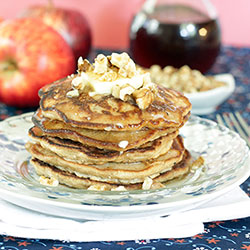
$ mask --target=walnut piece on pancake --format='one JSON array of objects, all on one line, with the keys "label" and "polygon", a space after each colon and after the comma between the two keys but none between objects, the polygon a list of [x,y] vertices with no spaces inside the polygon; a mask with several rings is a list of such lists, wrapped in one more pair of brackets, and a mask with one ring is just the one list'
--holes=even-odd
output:
[{"label": "walnut piece on pancake", "polygon": [[111,64],[115,66],[119,69],[118,72],[121,76],[125,77],[129,77],[130,78],[136,75],[136,67],[135,63],[131,59],[128,54],[124,52],[124,53],[119,54],[117,53],[112,53],[111,57],[109,57]]},{"label": "walnut piece on pancake", "polygon": [[117,186],[119,187],[115,187],[110,190],[112,191],[127,191],[127,189],[123,186]]},{"label": "walnut piece on pancake", "polygon": [[108,70],[108,61],[107,57],[106,57],[102,54],[100,54],[96,57],[95,62],[94,73],[101,74],[103,74],[107,72]]},{"label": "walnut piece on pancake", "polygon": [[56,178],[52,177],[49,178],[44,176],[40,176],[39,179],[40,184],[47,186],[51,186],[55,187],[59,185],[59,182]]},{"label": "walnut piece on pancake", "polygon": [[67,94],[67,97],[73,98],[74,97],[79,97],[79,91],[76,89],[74,89],[72,90],[68,92],[67,92],[66,96]]},{"label": "walnut piece on pancake", "polygon": [[133,92],[133,96],[135,99],[138,106],[142,109],[146,109],[154,100],[155,96],[157,93],[157,89],[155,84],[151,82],[151,79],[149,75],[145,75],[144,80],[144,84],[142,88],[138,89]]},{"label": "walnut piece on pancake", "polygon": [[90,186],[89,185],[88,190],[97,191],[105,191],[109,189],[105,186],[107,185],[96,184],[94,184]]},{"label": "walnut piece on pancake", "polygon": [[183,93],[194,93],[204,91],[223,86],[225,85],[225,83],[217,80],[211,76],[207,76],[203,75],[200,71],[196,70],[192,70],[189,66],[185,65],[178,69],[171,66],[167,66],[163,69],[158,65],[152,65],[149,70],[151,77],[152,81],[158,84],[168,88],[172,88]]},{"label": "walnut piece on pancake", "polygon": [[78,69],[77,71],[78,73],[83,72],[90,71],[94,69],[90,62],[86,59],[84,59],[81,57],[79,57],[78,62]]},{"label": "walnut piece on pancake", "polygon": [[153,185],[153,181],[150,177],[146,177],[142,185],[142,190],[147,190],[151,189],[152,183]]},{"label": "walnut piece on pancake", "polygon": [[90,96],[99,95],[111,95],[126,102],[126,101],[131,100],[135,102],[140,109],[146,109],[154,100],[157,93],[157,87],[151,80],[149,72],[146,72],[140,69],[137,69],[135,64],[126,52],[120,54],[116,53],[112,53],[110,56],[105,56],[101,53],[95,58],[95,62],[91,65],[88,60],[79,58],[78,63],[78,73],[72,80],[72,90],[67,93],[67,97],[71,98],[78,97],[82,91],[88,92]]}]

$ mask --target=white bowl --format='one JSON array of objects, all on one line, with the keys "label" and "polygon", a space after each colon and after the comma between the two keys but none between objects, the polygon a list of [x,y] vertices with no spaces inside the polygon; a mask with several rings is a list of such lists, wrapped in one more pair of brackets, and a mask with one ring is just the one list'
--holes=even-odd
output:
[{"label": "white bowl", "polygon": [[185,93],[185,96],[188,98],[192,105],[192,114],[203,115],[211,113],[215,111],[217,106],[221,104],[226,100],[229,98],[229,97],[233,92],[235,88],[235,82],[234,77],[230,74],[218,74],[220,75],[215,75],[215,78],[220,81],[222,81],[226,83],[226,85],[221,87],[215,88],[211,90],[195,93]]}]

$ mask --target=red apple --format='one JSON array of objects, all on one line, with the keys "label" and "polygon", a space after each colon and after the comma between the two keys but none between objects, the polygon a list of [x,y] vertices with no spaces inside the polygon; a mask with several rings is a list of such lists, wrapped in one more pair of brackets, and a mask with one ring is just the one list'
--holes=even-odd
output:
[{"label": "red apple", "polygon": [[39,20],[30,18],[25,18],[21,19],[3,21],[0,25],[0,101],[12,106],[27,107],[37,106],[39,102],[38,91],[41,87],[47,84],[71,74],[75,71],[75,62],[72,50],[60,35],[53,29]]},{"label": "red apple", "polygon": [[87,21],[84,16],[80,12],[75,10],[67,9],[56,7],[51,3],[46,6],[32,6],[27,9],[23,12],[21,16],[26,17],[33,17],[38,18],[44,21],[48,25],[54,28],[58,32],[59,32],[69,45],[72,49],[76,60],[81,56],[86,59],[90,51],[91,47],[91,33],[89,25]]}]

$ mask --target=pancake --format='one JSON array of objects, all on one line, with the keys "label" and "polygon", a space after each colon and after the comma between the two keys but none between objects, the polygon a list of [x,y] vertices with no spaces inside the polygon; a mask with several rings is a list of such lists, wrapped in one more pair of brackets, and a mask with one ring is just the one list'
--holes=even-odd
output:
[{"label": "pancake", "polygon": [[75,162],[88,164],[95,163],[101,164],[109,161],[116,162],[127,162],[142,161],[156,158],[165,153],[169,150],[173,142],[173,139],[177,137],[179,131],[177,131],[166,136],[161,137],[151,142],[148,142],[140,147],[127,150],[122,152],[123,151],[106,150],[81,144],[81,143],[66,139],[62,139],[57,137],[52,137],[48,136],[41,130],[37,127],[32,127],[29,131],[29,135],[31,139],[35,142],[39,143],[43,148],[47,148],[61,157],[62,157]]},{"label": "pancake", "polygon": [[[111,184],[104,182],[91,180],[87,178],[79,177],[72,173],[66,172],[37,159],[32,159],[31,162],[35,169],[38,175],[43,176],[50,178],[54,178],[58,180],[60,184],[66,185],[73,188],[82,189],[88,189],[104,191],[105,190],[123,191],[128,190],[135,190],[142,189],[142,183],[138,184],[119,185],[115,184]],[[167,185],[167,181],[169,181],[175,178],[180,178],[184,175],[187,174],[190,168],[191,162],[190,158],[190,154],[186,150],[185,156],[181,162],[174,165],[174,166],[171,170],[159,175],[159,177],[155,178],[150,188],[161,188]],[[161,180],[164,182],[163,184],[159,181]]]},{"label": "pancake", "polygon": [[[40,111],[39,111],[34,114],[33,119],[33,123],[49,136],[62,138],[63,139],[68,139],[79,142],[83,144],[103,149],[112,150],[122,151],[130,149],[139,147],[149,141],[152,141],[160,137],[174,132],[178,130],[179,128],[153,129],[145,129],[133,131],[113,131],[101,130],[93,130],[84,128],[74,127],[57,120],[52,120],[43,118]],[[127,144],[125,149],[120,146],[120,141],[126,141]]]},{"label": "pancake", "polygon": [[145,109],[140,109],[134,102],[130,100],[126,102],[111,95],[100,95],[91,96],[86,92],[81,92],[78,97],[68,98],[66,94],[72,90],[71,79],[66,79],[58,83],[47,86],[39,91],[39,96],[41,97],[40,106],[43,116],[50,119],[62,121],[67,124],[73,127],[87,128],[94,130],[105,130],[105,128],[109,127],[111,131],[132,131],[139,130],[143,128],[158,129],[173,127],[179,127],[183,122],[185,118],[184,117],[191,111],[191,105],[187,98],[177,91],[159,86],[157,86],[158,93],[150,106]]},{"label": "pancake", "polygon": [[185,150],[182,160],[173,167],[172,170],[168,171],[165,172],[155,178],[154,177],[154,182],[157,183],[165,183],[173,179],[179,178],[188,173],[190,169],[192,166],[192,157],[188,150]]},{"label": "pancake", "polygon": [[[31,154],[31,162],[38,175],[56,179],[55,183],[60,183],[75,188],[81,188],[95,190],[121,190],[159,188],[163,187],[168,180],[182,176],[188,172],[191,159],[190,155],[184,146],[182,138],[179,134],[179,129],[183,126],[190,116],[191,104],[186,97],[177,91],[156,85],[151,81],[149,73],[137,69],[135,64],[126,53],[118,54],[112,52],[111,56],[98,55],[93,66],[87,60],[79,59],[77,74],[65,78],[44,87],[39,91],[40,101],[39,109],[35,113],[32,119],[34,126],[29,129],[29,135],[32,141],[26,143],[26,148]],[[41,183],[48,184],[53,182],[47,181],[41,178]]]},{"label": "pancake", "polygon": [[173,165],[181,161],[185,150],[183,144],[182,139],[183,138],[179,137],[174,140],[174,142],[170,150],[156,159],[150,161],[123,163],[110,162],[103,164],[81,164],[74,162],[68,160],[60,157],[51,151],[42,147],[38,144],[26,143],[26,149],[32,154],[33,158],[36,158],[40,160],[67,172],[70,172],[82,177],[104,182],[116,184],[126,184],[139,183],[144,181],[146,177],[154,177],[158,175],[171,169]]}]

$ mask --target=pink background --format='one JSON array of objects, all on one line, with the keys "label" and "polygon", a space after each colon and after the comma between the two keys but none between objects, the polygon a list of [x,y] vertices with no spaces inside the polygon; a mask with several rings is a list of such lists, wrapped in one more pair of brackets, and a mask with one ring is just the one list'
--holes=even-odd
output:
[{"label": "pink background", "polygon": [[[55,5],[74,8],[78,9],[85,15],[89,22],[92,30],[93,38],[93,46],[97,47],[120,48],[124,48],[128,47],[129,24],[133,15],[139,8],[143,0],[54,0]],[[222,29],[222,42],[227,45],[246,46],[250,46],[250,0],[211,0],[217,10]],[[49,1],[43,0],[0,0],[0,16],[4,18],[16,18],[20,12],[32,4],[45,4]]]}]

